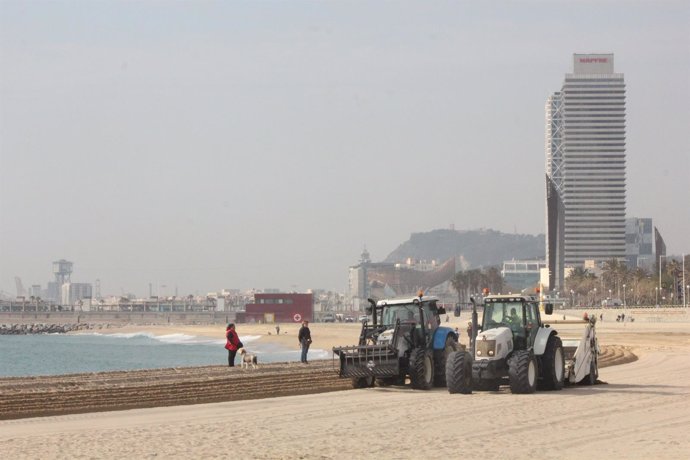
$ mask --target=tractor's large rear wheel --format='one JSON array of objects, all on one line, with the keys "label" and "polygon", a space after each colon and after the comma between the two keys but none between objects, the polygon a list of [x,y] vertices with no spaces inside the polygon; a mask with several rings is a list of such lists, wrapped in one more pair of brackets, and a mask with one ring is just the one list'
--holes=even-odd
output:
[{"label": "tractor's large rear wheel", "polygon": [[357,389],[370,387],[375,385],[374,384],[374,377],[354,377],[356,378],[352,378],[352,384],[353,388]]},{"label": "tractor's large rear wheel", "polygon": [[439,387],[447,387],[447,381],[446,373],[447,365],[447,360],[450,355],[458,350],[458,344],[450,334],[446,339],[444,350],[434,350],[434,363],[435,367],[434,376],[434,386]]},{"label": "tractor's large rear wheel", "polygon": [[456,351],[449,354],[446,364],[445,373],[446,377],[448,392],[452,394],[456,393],[467,394],[472,394],[472,362],[470,354],[464,351]]},{"label": "tractor's large rear wheel", "polygon": [[509,382],[512,393],[523,394],[534,393],[536,389],[537,377],[537,363],[532,351],[526,350],[521,350],[515,352],[508,361],[509,371]]},{"label": "tractor's large rear wheel", "polygon": [[564,357],[562,343],[561,339],[555,335],[551,335],[548,340],[542,359],[542,366],[541,379],[538,386],[540,390],[559,390],[563,388],[565,371],[564,364]]},{"label": "tractor's large rear wheel", "polygon": [[434,369],[433,356],[431,350],[427,350],[423,348],[416,348],[411,351],[409,362],[409,372],[412,388],[426,390],[428,390],[432,388],[434,377]]}]

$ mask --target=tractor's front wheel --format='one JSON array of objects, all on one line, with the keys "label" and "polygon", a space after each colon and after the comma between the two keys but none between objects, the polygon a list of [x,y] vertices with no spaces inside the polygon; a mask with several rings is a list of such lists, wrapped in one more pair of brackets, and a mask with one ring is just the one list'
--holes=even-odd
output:
[{"label": "tractor's front wheel", "polygon": [[532,351],[526,350],[522,350],[514,353],[508,361],[509,369],[509,380],[511,392],[517,394],[523,394],[534,393],[536,389],[537,377],[537,363]]},{"label": "tractor's front wheel", "polygon": [[374,386],[374,377],[354,377],[356,378],[352,378],[352,384],[353,388],[358,389]]},{"label": "tractor's front wheel", "polygon": [[426,390],[431,389],[434,379],[434,369],[433,356],[431,350],[427,350],[423,348],[416,348],[411,351],[409,362],[409,372],[412,388]]},{"label": "tractor's front wheel", "polygon": [[446,370],[447,368],[447,360],[451,354],[458,350],[458,343],[453,337],[450,333],[446,339],[444,350],[434,350],[434,363],[435,367],[434,374],[434,386],[439,387],[447,387],[447,382]]},{"label": "tractor's front wheel", "polygon": [[446,363],[445,376],[446,374],[447,387],[450,394],[456,393],[467,394],[472,394],[472,363],[470,354],[464,351],[455,351],[450,354]]}]

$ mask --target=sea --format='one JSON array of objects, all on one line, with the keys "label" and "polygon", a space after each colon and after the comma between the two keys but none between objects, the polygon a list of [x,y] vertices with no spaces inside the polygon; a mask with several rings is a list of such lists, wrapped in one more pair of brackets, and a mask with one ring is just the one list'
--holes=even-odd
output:
[{"label": "sea", "polygon": [[[212,365],[227,365],[227,352],[224,347],[226,341],[184,334],[155,335],[147,332],[105,334],[95,333],[15,335],[0,335],[0,377],[42,376],[109,371]],[[288,349],[272,344],[258,342],[259,336],[239,336],[245,347],[257,355],[259,363],[300,361],[300,349]],[[319,349],[310,349],[309,359],[329,359],[329,353]],[[235,362],[239,366],[239,357]]]}]

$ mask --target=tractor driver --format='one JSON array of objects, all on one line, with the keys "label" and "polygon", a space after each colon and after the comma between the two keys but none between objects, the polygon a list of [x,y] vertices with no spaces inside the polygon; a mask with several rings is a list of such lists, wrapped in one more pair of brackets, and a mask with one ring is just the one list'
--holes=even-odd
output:
[{"label": "tractor driver", "polygon": [[517,315],[516,308],[512,307],[514,308],[511,308],[510,314],[506,319],[507,323],[512,326],[520,326],[521,322],[521,318]]}]

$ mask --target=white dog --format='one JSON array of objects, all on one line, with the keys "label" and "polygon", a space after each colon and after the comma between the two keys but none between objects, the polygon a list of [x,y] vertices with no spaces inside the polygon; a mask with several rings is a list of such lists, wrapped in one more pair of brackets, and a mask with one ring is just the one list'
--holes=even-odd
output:
[{"label": "white dog", "polygon": [[241,359],[241,366],[243,369],[247,368],[251,365],[253,369],[256,369],[258,366],[257,356],[253,353],[249,353],[243,348],[238,349]]}]

